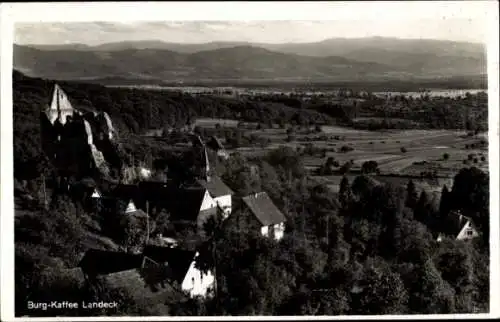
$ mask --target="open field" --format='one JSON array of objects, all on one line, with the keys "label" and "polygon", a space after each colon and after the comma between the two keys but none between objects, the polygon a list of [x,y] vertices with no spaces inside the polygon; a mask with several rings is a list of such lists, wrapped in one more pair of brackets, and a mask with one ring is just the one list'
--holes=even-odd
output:
[{"label": "open field", "polygon": [[[313,153],[304,152],[302,159],[305,167],[316,181],[326,183],[335,191],[340,183],[342,175],[320,177],[314,174],[316,170],[323,166],[328,158],[332,157],[341,165],[351,161],[352,180],[359,172],[364,162],[371,161],[376,161],[381,175],[374,177],[378,182],[390,182],[397,185],[406,185],[410,179],[414,180],[418,189],[430,192],[440,192],[444,184],[451,188],[453,176],[463,167],[476,166],[484,171],[488,171],[488,152],[486,146],[480,147],[487,139],[481,134],[473,137],[464,135],[464,131],[442,130],[400,130],[374,131],[359,130],[337,126],[321,126],[321,132],[315,132],[313,127],[307,128],[295,128],[293,138],[290,140],[286,129],[276,128],[257,129],[253,126],[240,126],[246,136],[255,136],[266,139],[269,143],[264,147],[243,147],[228,150],[228,152],[238,152],[249,157],[255,157],[264,155],[273,149],[285,146],[298,150],[305,151],[311,147],[317,151]],[[201,121],[202,126],[215,126],[216,121],[209,119]],[[224,120],[229,127],[239,126],[237,121]],[[425,173],[433,173],[436,177],[432,179],[425,178]],[[341,152],[343,145],[354,149],[347,152]]]}]

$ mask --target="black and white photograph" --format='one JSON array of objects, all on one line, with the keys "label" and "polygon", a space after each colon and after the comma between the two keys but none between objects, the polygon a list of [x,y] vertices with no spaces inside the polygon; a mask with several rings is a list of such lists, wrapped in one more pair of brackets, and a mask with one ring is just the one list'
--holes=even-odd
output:
[{"label": "black and white photograph", "polygon": [[[499,317],[493,297],[498,287],[498,217],[498,29],[498,1],[422,2],[331,2],[95,3],[73,3],[31,4],[13,4],[1,13],[13,20],[8,32],[2,23],[2,284],[2,300],[2,321],[27,320],[33,318],[70,317],[235,317],[347,317],[392,316]],[[13,19],[22,10],[29,18]]]}]

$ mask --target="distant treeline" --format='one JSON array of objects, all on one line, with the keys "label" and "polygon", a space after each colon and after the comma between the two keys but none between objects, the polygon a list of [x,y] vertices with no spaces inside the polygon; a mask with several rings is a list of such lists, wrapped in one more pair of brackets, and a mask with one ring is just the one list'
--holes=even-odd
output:
[{"label": "distant treeline", "polygon": [[454,77],[430,79],[393,79],[375,80],[367,79],[351,81],[335,80],[326,81],[324,80],[280,80],[257,79],[253,80],[221,80],[185,81],[181,84],[169,81],[164,81],[157,79],[139,79],[115,77],[100,78],[91,80],[78,80],[82,82],[106,85],[139,85],[178,86],[198,86],[221,87],[231,87],[240,88],[251,87],[256,89],[273,87],[285,90],[291,90],[295,89],[306,90],[329,90],[341,88],[350,88],[357,91],[380,91],[409,92],[419,90],[424,88],[428,89],[432,88],[447,89],[486,89],[488,86],[487,75],[471,75],[473,76]]},{"label": "distant treeline", "polygon": [[[470,95],[460,99],[399,99],[395,98],[388,101],[373,97],[361,103],[344,101],[333,103],[321,100],[306,102],[297,99],[279,95],[272,97],[262,96],[261,98],[241,99],[212,96],[199,96],[183,93],[132,88],[109,88],[101,85],[64,81],[59,83],[70,98],[75,108],[90,108],[106,112],[111,116],[115,127],[122,138],[127,139],[128,133],[141,134],[152,128],[180,127],[193,122],[198,117],[233,119],[265,125],[278,124],[284,129],[288,124],[305,125],[318,125],[329,124],[354,126],[352,121],[361,115],[368,117],[388,118],[383,122],[377,121],[373,124],[364,124],[363,128],[374,130],[394,127],[391,118],[406,119],[419,123],[421,128],[466,128],[473,130],[487,127],[487,96]],[[14,70],[13,78],[14,160],[19,173],[25,173],[35,165],[42,164],[39,159],[41,155],[40,138],[40,112],[49,105],[55,81],[28,77]],[[399,121],[396,128],[414,128],[414,122],[409,127]]]}]

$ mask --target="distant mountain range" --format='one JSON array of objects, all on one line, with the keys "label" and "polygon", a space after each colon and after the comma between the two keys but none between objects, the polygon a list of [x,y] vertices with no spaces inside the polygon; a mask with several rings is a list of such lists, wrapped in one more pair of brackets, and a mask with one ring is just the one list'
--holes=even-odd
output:
[{"label": "distant mountain range", "polygon": [[215,80],[260,80],[340,80],[344,81],[357,80],[432,78],[481,75],[486,73],[485,47],[481,44],[435,40],[416,40],[374,37],[354,39],[333,39],[312,43],[271,44],[236,42],[214,42],[202,44],[182,44],[157,41],[145,41],[112,43],[95,46],[88,46],[83,44],[14,46],[14,68],[30,76],[58,79],[91,80],[102,79],[118,79],[172,81]]}]

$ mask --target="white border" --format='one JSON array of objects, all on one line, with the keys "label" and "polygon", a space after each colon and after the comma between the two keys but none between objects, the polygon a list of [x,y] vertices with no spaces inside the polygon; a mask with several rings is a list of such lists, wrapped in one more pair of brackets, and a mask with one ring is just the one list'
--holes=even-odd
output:
[{"label": "white border", "polygon": [[[206,2],[132,3],[18,3],[1,4],[1,35],[0,39],[1,57],[0,81],[1,87],[1,217],[1,301],[1,321],[52,321],[56,320],[89,321],[130,320],[130,317],[52,318],[14,318],[13,239],[13,197],[12,88],[12,47],[14,22],[126,21],[197,20],[237,20],[241,21],[260,20],[326,20],[401,19],[428,18],[431,11],[434,17],[452,18],[478,16],[484,16],[490,30],[488,41],[489,145],[490,178],[491,248],[490,279],[491,283],[490,314],[432,315],[341,316],[317,317],[182,317],[183,320],[229,320],[233,319],[248,320],[281,320],[312,319],[321,320],[344,319],[350,320],[363,319],[371,320],[408,319],[420,319],[479,318],[498,317],[500,312],[499,275],[499,208],[498,199],[499,175],[498,171],[499,151],[499,91],[498,60],[499,55],[498,40],[498,3],[494,1],[478,1],[472,7],[467,1],[421,2],[293,2]],[[132,317],[133,320],[178,320],[180,317]],[[404,9],[398,11],[397,16],[392,14],[391,9]]]}]

